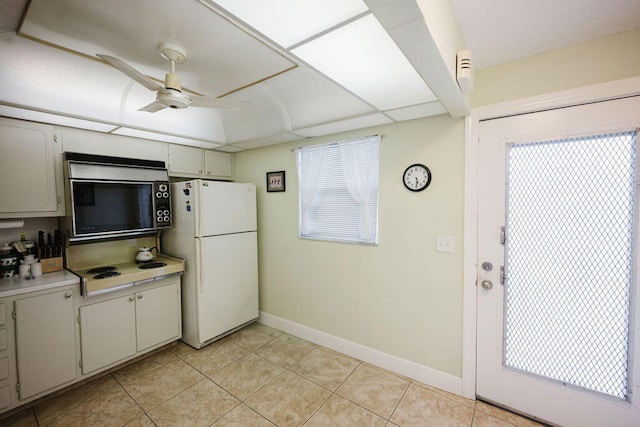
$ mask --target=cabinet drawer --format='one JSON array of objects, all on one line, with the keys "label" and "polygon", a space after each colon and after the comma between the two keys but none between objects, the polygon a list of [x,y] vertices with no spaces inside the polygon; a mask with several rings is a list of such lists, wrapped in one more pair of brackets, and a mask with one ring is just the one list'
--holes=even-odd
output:
[{"label": "cabinet drawer", "polygon": [[8,378],[8,369],[9,371],[8,362],[8,357],[2,357],[4,358],[0,358],[0,380],[3,380]]},{"label": "cabinet drawer", "polygon": [[0,408],[3,408],[10,405],[10,398],[9,387],[7,384],[6,386],[0,387]]},{"label": "cabinet drawer", "polygon": [[0,303],[0,326],[6,324],[6,317],[5,305],[4,303]]},{"label": "cabinet drawer", "polygon": [[8,349],[7,348],[7,332],[5,328],[1,328],[3,329],[0,329],[0,351]]}]

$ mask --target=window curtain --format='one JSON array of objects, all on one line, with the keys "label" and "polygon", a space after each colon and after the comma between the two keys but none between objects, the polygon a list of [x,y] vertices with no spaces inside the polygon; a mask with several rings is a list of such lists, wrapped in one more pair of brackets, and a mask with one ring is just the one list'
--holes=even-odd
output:
[{"label": "window curtain", "polygon": [[360,204],[360,237],[364,240],[370,240],[372,237],[370,207],[370,201],[374,187],[376,184],[378,174],[379,152],[379,147],[380,137],[377,135],[369,137],[372,144],[352,143],[347,143],[339,145],[345,182],[349,193],[356,203]]},{"label": "window curtain", "polygon": [[324,166],[329,148],[328,146],[319,146],[312,149],[303,150],[299,149],[295,150],[297,167],[297,173],[301,207],[300,218],[301,230],[302,234],[308,233],[309,216],[309,212],[316,200],[322,179]]}]

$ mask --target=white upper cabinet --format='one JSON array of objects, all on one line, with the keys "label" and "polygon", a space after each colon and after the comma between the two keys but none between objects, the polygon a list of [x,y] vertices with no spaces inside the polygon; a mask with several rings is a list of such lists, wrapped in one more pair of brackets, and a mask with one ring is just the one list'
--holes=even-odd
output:
[{"label": "white upper cabinet", "polygon": [[169,144],[169,174],[173,176],[183,176],[187,177],[194,176],[200,177],[203,173],[204,169],[203,149],[188,146]]},{"label": "white upper cabinet", "polygon": [[64,215],[64,206],[62,168],[62,148],[52,126],[30,122],[0,118],[0,218],[57,216]]},{"label": "white upper cabinet", "polygon": [[204,159],[205,169],[204,169],[206,177],[211,178],[226,178],[230,179],[232,175],[232,165],[231,156],[229,153],[219,152],[211,150],[204,150]]},{"label": "white upper cabinet", "polygon": [[182,145],[169,144],[169,175],[177,177],[196,178],[215,179],[230,180],[232,176],[232,165],[231,154]]}]

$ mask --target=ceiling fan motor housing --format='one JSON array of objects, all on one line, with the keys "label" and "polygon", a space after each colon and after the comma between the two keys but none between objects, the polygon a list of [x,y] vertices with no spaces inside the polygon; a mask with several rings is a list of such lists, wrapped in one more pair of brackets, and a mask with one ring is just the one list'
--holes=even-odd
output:
[{"label": "ceiling fan motor housing", "polygon": [[170,108],[179,109],[188,107],[191,103],[191,98],[174,89],[168,88],[165,92],[158,93],[157,100],[162,104]]}]

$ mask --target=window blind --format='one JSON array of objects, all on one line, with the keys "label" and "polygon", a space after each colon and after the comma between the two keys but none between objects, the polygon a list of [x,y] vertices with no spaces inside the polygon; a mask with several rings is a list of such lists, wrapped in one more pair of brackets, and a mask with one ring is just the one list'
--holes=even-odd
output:
[{"label": "window blind", "polygon": [[299,236],[303,238],[370,244],[377,244],[378,238],[377,212],[378,208],[378,171],[380,136],[376,135],[352,140],[300,148],[295,150],[298,180],[299,200]]}]

